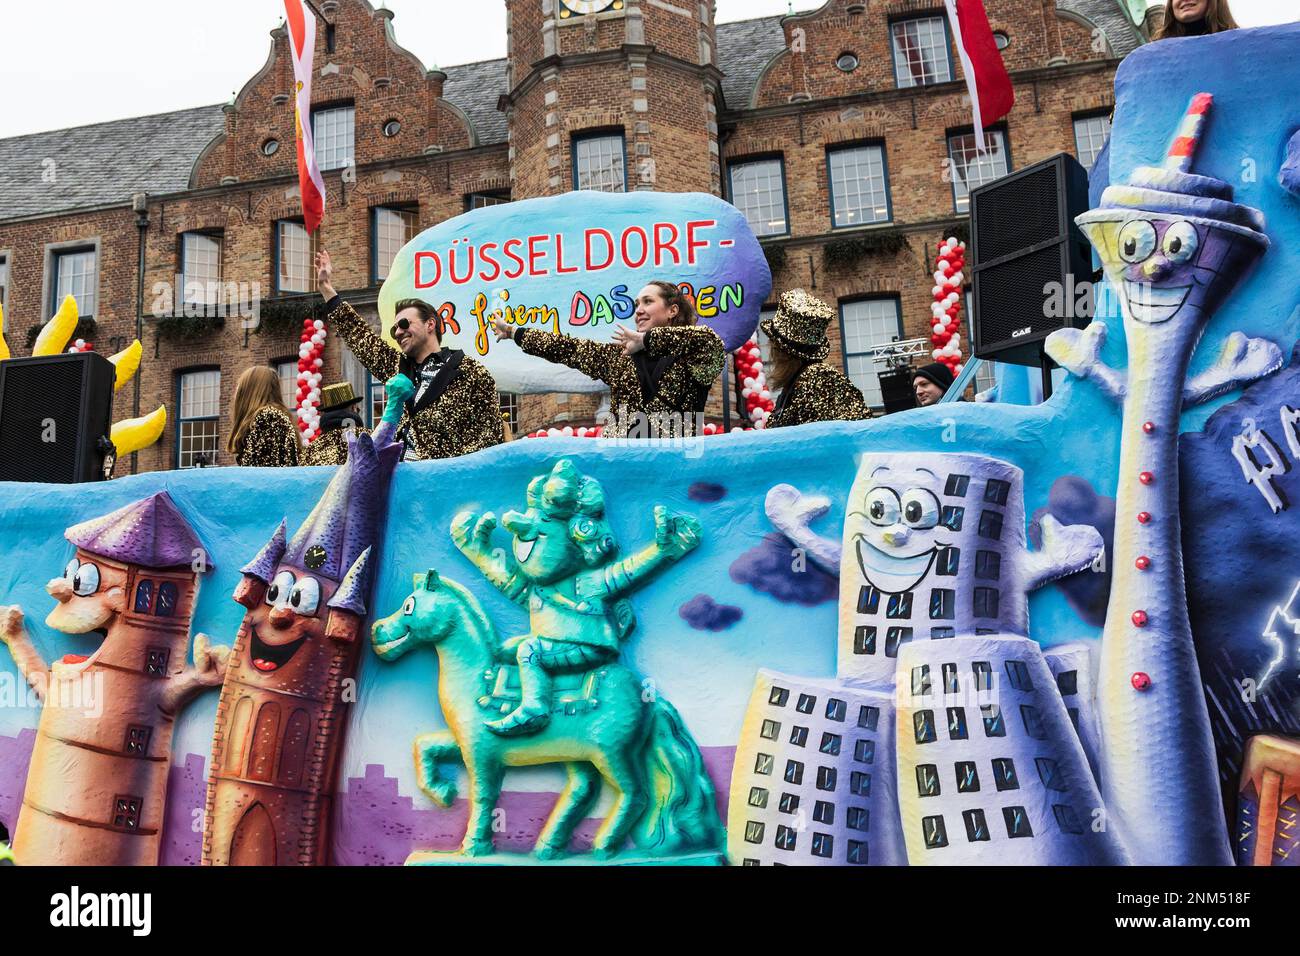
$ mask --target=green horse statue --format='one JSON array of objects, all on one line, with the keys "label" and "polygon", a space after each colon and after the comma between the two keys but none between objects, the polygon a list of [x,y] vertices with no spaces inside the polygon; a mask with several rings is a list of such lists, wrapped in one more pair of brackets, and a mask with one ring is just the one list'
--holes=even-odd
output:
[{"label": "green horse statue", "polygon": [[622,851],[629,838],[642,853],[656,858],[721,849],[722,831],[712,786],[698,749],[674,706],[646,689],[632,670],[615,661],[555,683],[555,714],[545,727],[528,736],[501,736],[488,726],[484,717],[512,709],[519,698],[517,676],[495,628],[477,600],[466,588],[431,571],[414,576],[414,590],[397,612],[373,625],[372,647],[381,660],[394,661],[421,645],[434,645],[439,657],[438,697],[449,731],[419,735],[413,748],[419,787],[440,806],[449,807],[458,794],[454,766],[463,763],[468,775],[470,814],[461,854],[478,857],[494,852],[492,819],[507,767],[565,763],[568,780],[533,849],[541,860],[565,855],[573,833],[600,795],[602,777],[618,794],[593,843],[593,855],[604,860]]}]

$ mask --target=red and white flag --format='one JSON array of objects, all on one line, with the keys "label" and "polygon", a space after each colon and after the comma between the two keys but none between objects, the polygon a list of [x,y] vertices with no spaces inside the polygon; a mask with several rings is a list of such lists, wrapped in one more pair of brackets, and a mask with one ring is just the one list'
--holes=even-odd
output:
[{"label": "red and white flag", "polygon": [[319,227],[323,217],[325,193],[324,182],[316,160],[311,124],[311,92],[316,34],[316,19],[302,0],[284,0],[285,4],[295,79],[296,142],[300,189],[305,226],[310,235]]},{"label": "red and white flag", "polygon": [[983,129],[1010,113],[1014,102],[1014,93],[1011,81],[990,27],[982,0],[945,0],[945,5],[956,43],[973,109],[974,126],[978,147],[983,150],[984,140]]}]

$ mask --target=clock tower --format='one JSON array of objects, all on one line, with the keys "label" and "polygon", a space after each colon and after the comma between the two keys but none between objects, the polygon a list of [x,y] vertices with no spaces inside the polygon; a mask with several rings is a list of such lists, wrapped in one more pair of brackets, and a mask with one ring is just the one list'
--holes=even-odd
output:
[{"label": "clock tower", "polygon": [[508,114],[513,198],[526,199],[583,189],[722,192],[717,123],[722,75],[716,65],[715,1],[705,0],[506,0],[509,16],[509,90],[499,105]]}]

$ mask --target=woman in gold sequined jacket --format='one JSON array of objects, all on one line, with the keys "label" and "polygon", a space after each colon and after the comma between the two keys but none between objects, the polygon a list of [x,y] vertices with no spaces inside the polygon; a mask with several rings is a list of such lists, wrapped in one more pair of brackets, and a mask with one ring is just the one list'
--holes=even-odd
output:
[{"label": "woman in gold sequined jacket", "polygon": [[498,319],[493,325],[498,340],[511,339],[526,353],[570,367],[609,386],[612,423],[604,428],[605,438],[686,437],[699,433],[707,398],[725,363],[725,345],[713,329],[696,325],[696,314],[691,302],[673,283],[654,281],[641,291],[636,300],[635,329],[616,328],[612,344],[583,340],[541,330],[514,327]]},{"label": "woman in gold sequined jacket", "polygon": [[761,329],[771,342],[775,367],[769,379],[769,387],[782,390],[776,407],[766,424],[767,429],[791,426],[820,421],[855,421],[872,417],[861,392],[842,371],[825,362],[831,348],[825,329],[836,314],[830,306],[799,288],[783,294],[776,316],[761,323]]},{"label": "woman in gold sequined jacket", "polygon": [[233,401],[233,428],[227,443],[227,450],[234,455],[237,465],[252,467],[293,467],[299,464],[301,440],[295,421],[282,401],[279,378],[274,370],[265,366],[254,366],[243,373],[238,380]]}]

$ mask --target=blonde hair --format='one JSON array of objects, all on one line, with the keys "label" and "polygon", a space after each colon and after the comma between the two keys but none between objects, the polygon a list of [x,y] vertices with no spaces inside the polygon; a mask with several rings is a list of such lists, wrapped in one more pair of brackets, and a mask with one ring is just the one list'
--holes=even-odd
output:
[{"label": "blonde hair", "polygon": [[288,414],[288,410],[283,401],[279,378],[275,370],[267,366],[253,366],[244,371],[238,379],[233,401],[232,430],[226,446],[228,452],[236,455],[240,454],[248,432],[257,413],[266,407],[273,406]]},{"label": "blonde hair", "polygon": [[[1217,33],[1240,28],[1230,10],[1228,0],[1208,0],[1204,18],[1207,33]],[[1173,11],[1173,0],[1166,0],[1164,8],[1164,19],[1155,39],[1161,39],[1188,36],[1186,25],[1177,20]]]},{"label": "blonde hair", "polygon": [[768,387],[773,391],[783,389],[787,386],[810,360],[786,349],[774,338],[770,339],[771,347],[771,368],[767,375]]}]

